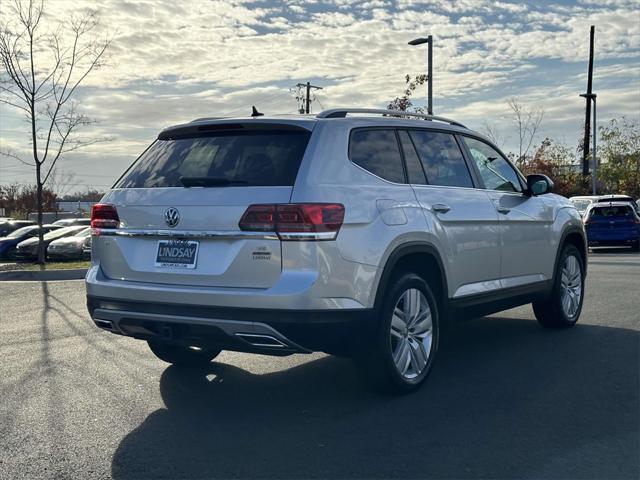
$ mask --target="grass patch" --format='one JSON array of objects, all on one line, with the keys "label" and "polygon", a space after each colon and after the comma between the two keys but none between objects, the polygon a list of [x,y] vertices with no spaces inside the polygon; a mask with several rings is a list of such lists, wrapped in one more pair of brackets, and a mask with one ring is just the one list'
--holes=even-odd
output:
[{"label": "grass patch", "polygon": [[25,270],[29,271],[48,270],[82,269],[88,269],[91,262],[82,260],[83,261],[54,262],[48,262],[44,265],[40,265],[33,263],[26,263],[8,264],[0,265],[0,271],[8,271]]},{"label": "grass patch", "polygon": [[48,262],[44,265],[32,264],[28,266],[25,270],[55,270],[72,269],[76,269],[89,268],[90,262],[88,261],[71,261],[67,262]]}]

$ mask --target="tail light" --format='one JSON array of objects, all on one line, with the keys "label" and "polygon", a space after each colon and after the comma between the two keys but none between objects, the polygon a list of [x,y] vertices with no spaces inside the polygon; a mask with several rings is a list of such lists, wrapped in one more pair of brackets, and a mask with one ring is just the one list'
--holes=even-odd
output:
[{"label": "tail light", "polygon": [[118,214],[115,206],[110,204],[94,204],[91,209],[91,227],[96,229],[105,228],[117,228],[120,222]]},{"label": "tail light", "polygon": [[263,231],[276,232],[281,240],[332,240],[336,238],[344,218],[344,205],[332,203],[310,203],[308,204],[262,204],[250,205],[243,215],[239,223],[239,228],[244,231]]}]

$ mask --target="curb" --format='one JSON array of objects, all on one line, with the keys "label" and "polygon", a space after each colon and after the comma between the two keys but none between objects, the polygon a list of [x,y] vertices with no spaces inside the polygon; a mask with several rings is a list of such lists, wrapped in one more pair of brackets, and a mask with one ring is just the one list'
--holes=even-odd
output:
[{"label": "curb", "polygon": [[64,269],[62,270],[47,270],[43,271],[33,270],[17,270],[0,272],[0,281],[40,281],[63,280],[73,280],[84,279],[88,269]]}]

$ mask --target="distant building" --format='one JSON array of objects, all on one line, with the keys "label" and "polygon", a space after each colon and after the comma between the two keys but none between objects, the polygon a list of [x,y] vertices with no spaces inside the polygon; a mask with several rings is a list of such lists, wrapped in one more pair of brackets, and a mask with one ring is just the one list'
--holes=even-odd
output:
[{"label": "distant building", "polygon": [[[52,223],[57,220],[72,218],[77,218],[88,217],[92,206],[98,202],[76,201],[60,201],[56,203],[57,211],[53,212],[43,212],[43,223]],[[28,214],[28,220],[37,221],[37,213],[33,212]]]},{"label": "distant building", "polygon": [[82,201],[58,201],[57,204],[57,208],[59,212],[87,213],[90,212],[92,205],[98,202]]}]

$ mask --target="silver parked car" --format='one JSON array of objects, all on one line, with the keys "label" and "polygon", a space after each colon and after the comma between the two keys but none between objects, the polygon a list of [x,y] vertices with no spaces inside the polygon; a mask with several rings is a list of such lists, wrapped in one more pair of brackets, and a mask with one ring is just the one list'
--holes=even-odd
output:
[{"label": "silver parked car", "polygon": [[89,226],[90,224],[90,218],[64,218],[66,219],[61,219],[54,222],[55,225],[68,226],[80,226],[84,225]]},{"label": "silver parked car", "polygon": [[[50,231],[43,236],[43,242],[46,255],[48,252],[48,246],[55,240],[75,235],[87,227],[79,226],[73,226],[61,227],[58,225],[53,224],[52,226],[59,227],[52,231]],[[36,236],[27,239],[19,243],[16,248],[15,257],[18,260],[35,260],[38,255],[39,238]]]},{"label": "silver parked car", "polygon": [[225,119],[202,119],[165,129],[92,210],[92,263],[86,278],[88,308],[97,327],[147,341],[154,354],[167,362],[184,365],[206,364],[223,349],[278,355],[316,351],[352,355],[370,380],[387,390],[408,391],[415,389],[426,379],[435,358],[444,324],[455,319],[494,312],[531,302],[542,327],[570,327],[577,322],[582,308],[587,264],[585,234],[579,213],[567,199],[550,193],[554,184],[544,175],[523,176],[487,138],[454,121],[438,117],[380,110],[334,109],[316,115]]},{"label": "silver parked car", "polygon": [[84,258],[83,251],[88,245],[90,249],[91,237],[91,228],[88,227],[71,236],[65,237],[52,241],[47,248],[47,257],[51,260],[80,260]]}]

